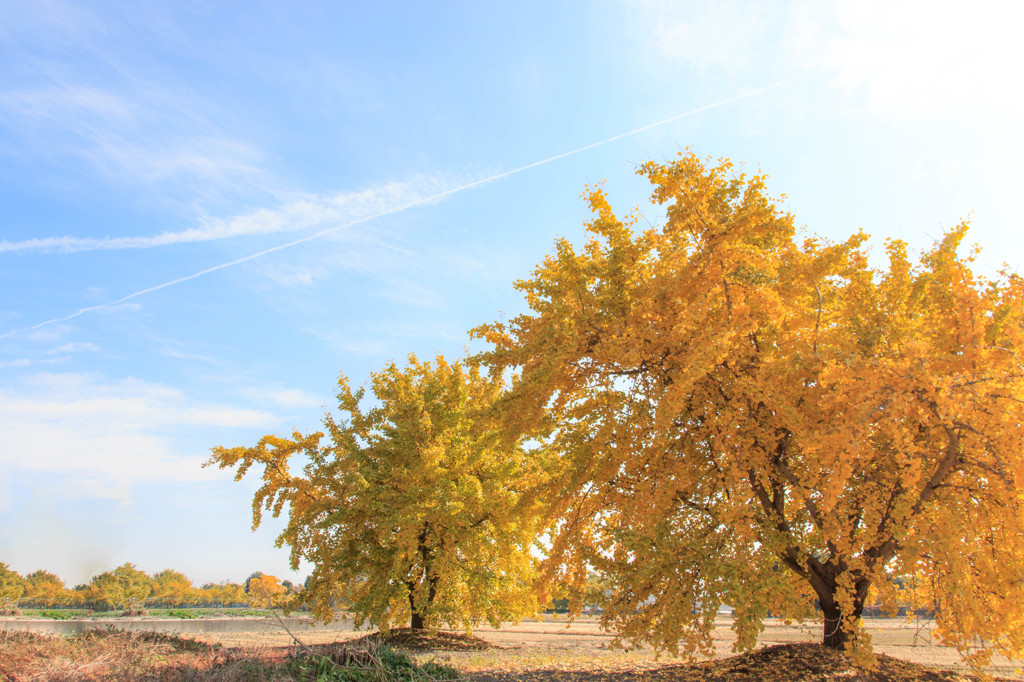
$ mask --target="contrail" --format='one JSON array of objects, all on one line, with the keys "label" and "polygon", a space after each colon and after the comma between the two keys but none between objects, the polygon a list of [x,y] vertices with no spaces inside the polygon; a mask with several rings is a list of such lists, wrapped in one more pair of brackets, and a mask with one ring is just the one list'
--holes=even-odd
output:
[{"label": "contrail", "polygon": [[119,305],[141,296],[256,259],[269,254],[320,238],[326,235],[355,225],[400,212],[488,183],[508,177],[654,128],[750,97],[792,82],[800,77],[794,77],[752,90],[687,111],[682,113],[590,144],[452,188],[336,226],[227,262],[129,294],[116,300],[80,309],[73,313],[0,334],[0,340],[17,334],[35,330],[49,325],[70,320],[90,312]]}]

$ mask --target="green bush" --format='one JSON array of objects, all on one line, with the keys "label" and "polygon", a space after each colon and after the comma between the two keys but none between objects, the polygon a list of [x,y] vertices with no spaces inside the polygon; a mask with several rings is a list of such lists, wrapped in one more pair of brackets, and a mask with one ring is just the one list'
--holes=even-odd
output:
[{"label": "green bush", "polygon": [[40,612],[39,616],[45,618],[53,619],[58,620],[66,620],[72,618],[74,614],[72,614],[66,611],[56,611],[48,610]]},{"label": "green bush", "polygon": [[195,613],[191,611],[181,610],[171,610],[166,614],[170,617],[174,617],[184,619],[193,619],[197,617]]}]

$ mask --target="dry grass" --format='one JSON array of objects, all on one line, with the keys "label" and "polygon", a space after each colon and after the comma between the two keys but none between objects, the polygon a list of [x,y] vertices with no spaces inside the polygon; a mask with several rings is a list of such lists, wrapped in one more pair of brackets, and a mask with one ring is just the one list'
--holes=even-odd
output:
[{"label": "dry grass", "polygon": [[50,681],[61,682],[158,680],[162,682],[186,682],[214,680],[226,682],[293,680],[279,672],[280,663],[288,654],[279,650],[259,647],[230,649],[176,636],[153,633],[128,633],[120,631],[97,630],[68,638],[18,632],[0,631],[0,682]]},{"label": "dry grass", "polygon": [[196,669],[209,668],[221,651],[221,647],[150,633],[128,634],[94,630],[72,638],[39,635],[18,632],[0,631],[0,680],[51,680],[55,681],[102,680],[175,679],[163,676],[164,672],[171,674],[176,667]]},{"label": "dry grass", "polygon": [[[896,621],[877,624],[872,633],[881,668],[871,673],[854,669],[844,657],[805,641],[818,638],[816,629],[772,624],[761,639],[763,648],[739,658],[730,652],[733,637],[726,621],[715,633],[715,658],[688,666],[645,649],[626,651],[608,648],[612,637],[600,631],[595,621],[557,622],[526,622],[496,630],[481,628],[472,637],[443,632],[432,638],[402,630],[393,632],[383,644],[407,650],[420,665],[432,660],[455,667],[479,682],[574,680],[582,682],[641,680],[723,680],[850,680],[900,682],[915,680],[947,681],[971,679],[964,670],[948,670],[958,658],[955,652],[933,644],[928,632]],[[0,630],[0,682],[28,680],[165,680],[169,682],[200,680],[254,681],[309,679],[314,666],[296,666],[296,659],[305,656],[318,666],[321,662],[367,664],[358,652],[382,643],[377,635],[338,629],[321,629],[299,635],[308,647],[300,648],[284,633],[233,633],[198,635],[193,639],[158,634],[97,631],[68,639]],[[1020,677],[1008,661],[991,670],[995,675]]]},{"label": "dry grass", "polygon": [[113,631],[93,631],[71,638],[5,631],[0,631],[0,682],[47,681],[62,682],[150,680],[164,682],[271,682],[301,680],[372,680],[382,682],[405,680],[424,680],[431,682],[459,679],[458,672],[439,665],[418,665],[407,657],[371,640],[356,646],[341,643],[290,647],[227,648],[177,636]]}]

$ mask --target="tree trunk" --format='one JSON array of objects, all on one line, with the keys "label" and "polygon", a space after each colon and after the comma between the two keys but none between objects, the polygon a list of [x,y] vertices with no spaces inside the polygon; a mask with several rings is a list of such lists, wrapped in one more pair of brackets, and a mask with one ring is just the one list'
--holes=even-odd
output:
[{"label": "tree trunk", "polygon": [[411,622],[410,627],[414,630],[420,630],[425,629],[425,622],[422,613],[418,610],[415,598],[416,583],[410,581],[406,583],[408,590],[408,596],[411,614]]},{"label": "tree trunk", "polygon": [[842,628],[842,614],[840,608],[834,603],[826,607],[823,605],[824,621],[823,636],[822,645],[828,649],[843,650],[850,635]]},{"label": "tree trunk", "polygon": [[414,596],[417,585],[413,582],[408,583],[411,614],[411,629],[416,630],[427,629],[423,612],[429,610],[435,601],[437,593],[437,579],[432,570],[432,553],[427,543],[429,531],[429,524],[425,524],[419,535],[419,551],[423,564],[423,573],[422,580],[427,584],[426,604],[420,604],[418,609]]},{"label": "tree trunk", "polygon": [[852,616],[855,620],[861,617],[870,582],[862,578],[855,583],[855,592],[853,603],[852,613],[844,614],[836,600],[836,594],[838,587],[834,579],[826,581],[832,592],[824,594],[818,593],[819,604],[823,612],[824,618],[822,645],[827,648],[838,650],[843,650],[850,639],[850,633],[843,628],[845,618]]}]

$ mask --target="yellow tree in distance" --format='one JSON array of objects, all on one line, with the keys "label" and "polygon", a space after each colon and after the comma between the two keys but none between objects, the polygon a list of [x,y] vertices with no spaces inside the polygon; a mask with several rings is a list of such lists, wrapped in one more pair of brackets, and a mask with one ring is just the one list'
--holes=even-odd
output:
[{"label": "yellow tree in distance", "polygon": [[245,588],[251,605],[266,608],[271,608],[280,604],[286,596],[286,589],[277,577],[261,573],[257,573],[246,581]]},{"label": "yellow tree in distance", "polygon": [[62,579],[49,571],[37,570],[25,577],[26,590],[24,595],[25,599],[36,604],[46,606],[65,605],[73,602],[73,594],[66,587]]},{"label": "yellow tree in distance", "polygon": [[974,650],[981,641],[1012,657],[1024,654],[1024,505],[1024,405],[1021,278],[1003,273],[996,282],[976,276],[959,250],[968,226],[953,227],[914,265],[902,241],[887,242],[888,267],[875,270],[868,264],[863,233],[836,244],[812,236],[797,244],[793,220],[766,195],[764,176],[736,174],[727,160],[715,163],[688,153],[667,164],[646,163],[637,171],[654,185],[652,201],[666,208],[664,225],[641,229],[639,213],[618,219],[601,188],[588,189],[591,239],[579,249],[562,239],[530,278],[517,283],[531,310],[515,319],[473,330],[493,347],[476,358],[498,375],[514,370],[513,387],[497,408],[511,437],[543,437],[561,460],[560,475],[550,482],[551,515],[558,521],[548,572],[553,579],[584,582],[589,566],[601,570],[614,586],[603,619],[624,638],[671,651],[711,653],[714,615],[723,602],[734,607],[738,649],[751,648],[766,616],[803,619],[824,611],[823,644],[872,658],[860,617],[871,589],[891,590],[897,576],[917,576],[928,583],[939,636],[976,664],[985,664],[992,649]]},{"label": "yellow tree in distance", "polygon": [[175,607],[178,607],[196,600],[197,592],[190,579],[179,571],[166,569],[153,575],[152,580],[153,590],[149,597],[152,601]]},{"label": "yellow tree in distance", "polygon": [[[287,508],[288,523],[276,543],[290,546],[293,569],[304,559],[315,568],[298,599],[310,605],[315,618],[330,622],[334,609],[344,604],[356,612],[357,625],[367,620],[383,630],[410,623],[413,629],[436,628],[441,624],[468,629],[482,620],[495,625],[535,611],[535,561],[529,549],[536,536],[528,503],[521,492],[536,485],[540,472],[535,461],[517,443],[503,444],[486,420],[476,416],[488,410],[502,390],[501,381],[482,376],[479,369],[438,357],[432,364],[412,356],[404,369],[392,363],[370,377],[374,407],[363,409],[364,389],[353,391],[344,375],[339,380],[340,419],[328,414],[324,420],[328,438],[321,433],[265,436],[253,447],[214,447],[210,464],[237,468],[236,481],[254,466],[263,468],[263,484],[253,499],[254,527],[259,526],[264,509],[277,516]],[[293,456],[305,460],[300,476],[289,469]]]},{"label": "yellow tree in distance", "polygon": [[95,576],[91,580],[89,586],[93,595],[97,600],[105,603],[116,609],[123,608],[134,614],[141,611],[145,601],[153,591],[153,582],[150,577],[131,563],[127,562],[111,571],[105,572]]},{"label": "yellow tree in distance", "polygon": [[25,591],[26,585],[26,580],[15,571],[11,570],[5,563],[0,562],[0,615],[10,615],[17,614],[17,603]]}]

